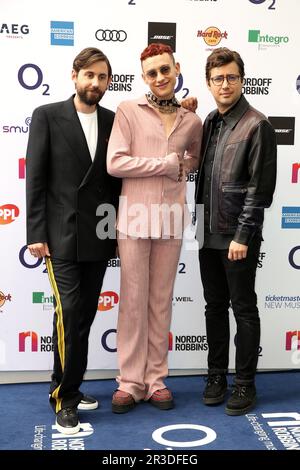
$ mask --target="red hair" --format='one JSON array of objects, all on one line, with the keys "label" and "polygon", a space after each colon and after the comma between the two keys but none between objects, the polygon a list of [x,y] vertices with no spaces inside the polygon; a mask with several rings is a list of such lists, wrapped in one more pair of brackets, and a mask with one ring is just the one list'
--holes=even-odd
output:
[{"label": "red hair", "polygon": [[172,56],[173,60],[174,60],[172,48],[169,45],[160,43],[151,43],[145,48],[141,54],[140,58],[141,62],[150,57],[158,55],[165,53],[167,53]]}]

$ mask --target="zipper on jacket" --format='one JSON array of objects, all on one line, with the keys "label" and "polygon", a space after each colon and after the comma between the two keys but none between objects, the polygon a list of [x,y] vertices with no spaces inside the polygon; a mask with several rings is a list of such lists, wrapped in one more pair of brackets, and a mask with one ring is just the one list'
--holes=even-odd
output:
[{"label": "zipper on jacket", "polygon": [[217,140],[216,148],[214,156],[213,165],[211,175],[211,182],[210,201],[210,223],[209,221],[210,229],[211,234],[212,232],[212,207],[213,209],[212,202],[212,196],[213,192],[212,189],[214,169],[216,157],[217,152],[219,143],[220,135],[222,128],[223,124],[223,120],[222,120],[218,135]]}]

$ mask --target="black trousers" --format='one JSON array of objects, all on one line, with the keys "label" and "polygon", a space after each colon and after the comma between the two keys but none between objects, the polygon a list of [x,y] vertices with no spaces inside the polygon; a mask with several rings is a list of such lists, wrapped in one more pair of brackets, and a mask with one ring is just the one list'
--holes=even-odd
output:
[{"label": "black trousers", "polygon": [[56,413],[63,408],[78,406],[83,394],[79,390],[87,366],[88,352],[88,340],[90,329],[96,314],[98,305],[98,299],[101,291],[103,279],[107,265],[107,261],[89,262],[77,262],[48,258],[46,262],[50,281],[53,291],[55,300],[55,310],[53,324],[54,365],[50,390],[50,403]]},{"label": "black trousers", "polygon": [[231,305],[236,322],[236,336],[235,340],[236,350],[235,364],[236,374],[235,383],[244,385],[253,383],[255,376],[258,358],[260,335],[260,322],[257,305],[257,297],[255,291],[255,279],[261,240],[256,237],[249,246],[246,259],[234,261],[228,260],[228,250],[223,250],[204,248],[199,251],[200,269],[204,291],[207,338],[209,350],[208,355],[208,373],[219,374],[226,373],[228,369],[229,357],[229,341],[230,337],[229,320],[229,306]]}]

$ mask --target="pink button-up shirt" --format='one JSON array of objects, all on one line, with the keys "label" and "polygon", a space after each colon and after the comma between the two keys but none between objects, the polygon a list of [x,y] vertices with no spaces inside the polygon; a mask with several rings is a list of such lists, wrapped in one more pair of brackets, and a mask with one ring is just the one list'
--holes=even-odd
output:
[{"label": "pink button-up shirt", "polygon": [[149,104],[145,96],[138,99],[121,103],[117,110],[109,142],[107,156],[107,169],[110,174],[123,179],[117,223],[118,232],[135,237],[148,238],[172,237],[181,238],[184,226],[188,224],[186,203],[186,182],[184,176],[181,182],[177,182],[179,169],[178,154],[184,157],[185,171],[191,171],[198,168],[202,133],[202,126],[201,119],[194,113],[182,108],[178,108],[175,122],[169,136],[166,135],[163,123],[159,116]]}]

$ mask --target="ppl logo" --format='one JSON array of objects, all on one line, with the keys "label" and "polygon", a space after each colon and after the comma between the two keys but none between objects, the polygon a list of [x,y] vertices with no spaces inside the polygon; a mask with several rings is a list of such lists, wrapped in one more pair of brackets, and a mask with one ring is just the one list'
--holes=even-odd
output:
[{"label": "ppl logo", "polygon": [[4,293],[0,291],[0,307],[2,307],[5,303],[7,301],[11,302],[11,294],[9,294],[5,295]]},{"label": "ppl logo", "polygon": [[0,206],[0,225],[4,225],[12,223],[19,215],[19,208],[16,206],[12,204],[5,204],[7,205]]},{"label": "ppl logo", "polygon": [[25,352],[26,346],[29,343],[32,352],[37,352],[38,350],[38,334],[32,331],[26,331],[28,332],[23,332],[19,333],[19,352]]},{"label": "ppl logo", "polygon": [[18,161],[18,169],[19,179],[25,179],[26,173],[26,159],[24,158],[20,158]]},{"label": "ppl logo", "polygon": [[296,183],[300,182],[300,163],[294,163],[292,166],[292,183]]},{"label": "ppl logo", "polygon": [[289,331],[287,332],[286,333],[286,344],[285,348],[288,352],[289,351],[293,349],[300,350],[300,331]]},{"label": "ppl logo", "polygon": [[222,39],[226,39],[228,38],[228,34],[226,31],[222,32],[216,27],[211,26],[213,27],[208,27],[205,31],[201,30],[198,30],[197,37],[201,37],[203,38],[205,43],[210,46],[215,46],[219,44]]},{"label": "ppl logo", "polygon": [[119,301],[119,297],[117,293],[112,291],[107,291],[100,294],[98,305],[98,310],[101,311],[105,311],[110,310],[115,307],[118,303]]}]

